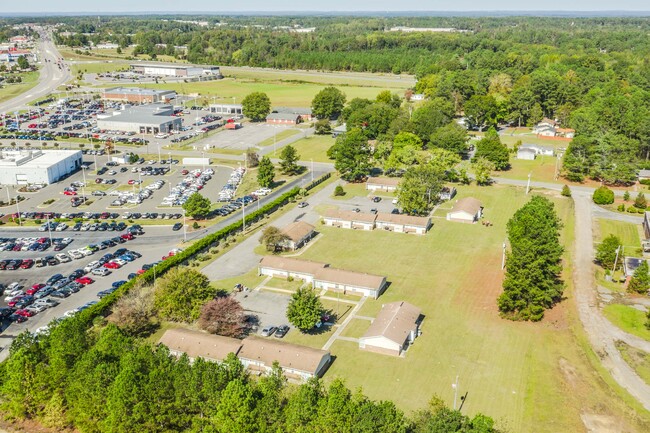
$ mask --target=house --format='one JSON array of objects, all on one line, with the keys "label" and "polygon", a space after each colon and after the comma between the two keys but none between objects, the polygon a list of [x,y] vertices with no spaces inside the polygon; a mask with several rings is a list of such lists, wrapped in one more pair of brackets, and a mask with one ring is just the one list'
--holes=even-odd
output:
[{"label": "house", "polygon": [[260,262],[258,269],[259,275],[264,275],[274,277],[287,278],[291,277],[303,280],[312,284],[315,275],[319,269],[329,266],[324,263],[296,259],[287,257],[271,256],[264,256]]},{"label": "house", "polygon": [[284,249],[293,250],[299,249],[311,239],[315,236],[315,227],[312,225],[302,221],[298,221],[290,224],[282,230],[282,234],[286,235],[289,238],[281,245]]},{"label": "house", "polygon": [[566,128],[556,128],[556,136],[567,138],[574,138],[575,136],[575,131],[574,129]]},{"label": "house", "polygon": [[191,361],[199,357],[212,362],[220,362],[224,360],[229,353],[238,354],[241,347],[241,340],[187,329],[180,328],[174,329],[173,328],[166,331],[158,342],[168,347],[172,355],[179,357],[186,353]]},{"label": "house", "polygon": [[311,108],[297,107],[278,107],[273,109],[273,112],[278,113],[295,114],[301,117],[301,121],[307,122],[311,121],[313,117],[312,110]]},{"label": "house", "polygon": [[231,353],[235,354],[245,367],[252,372],[265,373],[272,370],[273,363],[277,361],[287,378],[303,380],[322,376],[331,362],[331,354],[326,351],[269,339],[263,339],[252,336],[240,340],[187,329],[168,329],[158,342],[168,347],[172,355],[179,356],[186,354],[192,361],[200,357],[211,362],[222,362]]},{"label": "house", "polygon": [[383,213],[378,213],[376,219],[375,225],[377,229],[381,229],[401,233],[412,233],[420,235],[426,234],[431,225],[431,219],[428,217],[420,217],[401,214]]},{"label": "house", "polygon": [[425,99],[425,94],[419,93],[421,94],[412,94],[410,98],[411,101],[424,101]]},{"label": "house", "polygon": [[346,123],[338,126],[332,129],[332,136],[333,138],[337,138],[338,136],[346,133],[347,131]]},{"label": "house", "polygon": [[368,213],[355,212],[337,209],[329,209],[324,212],[323,219],[323,223],[328,226],[351,229],[370,230],[374,230],[376,214]]},{"label": "house", "polygon": [[399,184],[401,180],[400,178],[382,177],[369,177],[366,182],[366,189],[371,191],[375,191],[392,192],[396,191]]},{"label": "house", "polygon": [[526,144],[528,143],[520,145],[517,151],[517,159],[530,160],[534,160],[537,155],[548,156],[554,156],[554,149],[551,147],[534,144]]},{"label": "house", "polygon": [[351,293],[356,295],[367,296],[376,300],[387,286],[386,277],[334,268],[325,267],[317,270],[314,275],[313,284],[313,288],[341,292],[345,294]]},{"label": "house", "polygon": [[537,134],[537,135],[553,137],[556,135],[556,129],[558,125],[556,121],[546,118],[545,118],[533,128],[533,133]]},{"label": "house", "polygon": [[321,377],[324,373],[332,360],[330,352],[280,341],[275,339],[262,338],[251,336],[243,340],[241,349],[238,356],[243,365],[252,372],[266,373],[272,370],[273,363],[277,361],[287,378],[305,380],[315,377]]},{"label": "house", "polygon": [[453,187],[443,187],[441,191],[438,196],[441,201],[448,201],[454,198],[457,192],[456,188],[452,186]]},{"label": "house", "polygon": [[453,206],[451,211],[447,213],[446,219],[449,221],[463,222],[468,223],[474,223],[481,218],[483,208],[480,201],[471,197],[467,197],[456,201],[456,202]]},{"label": "house", "polygon": [[624,273],[626,277],[632,277],[635,271],[641,264],[645,259],[641,258],[629,257],[625,257],[623,260],[623,267]]},{"label": "house", "polygon": [[359,340],[359,348],[365,350],[395,356],[400,356],[413,342],[420,333],[421,315],[420,309],[407,302],[399,301],[383,305],[382,309],[363,336]]},{"label": "house", "polygon": [[291,113],[278,113],[274,112],[267,115],[266,120],[266,124],[285,125],[296,125],[301,122],[301,117],[299,114]]}]

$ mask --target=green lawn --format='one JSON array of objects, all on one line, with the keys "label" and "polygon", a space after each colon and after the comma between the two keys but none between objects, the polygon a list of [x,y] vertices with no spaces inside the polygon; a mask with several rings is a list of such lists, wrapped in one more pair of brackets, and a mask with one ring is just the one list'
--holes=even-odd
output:
[{"label": "green lawn", "polygon": [[650,341],[650,331],[644,326],[647,320],[645,313],[630,306],[618,304],[609,304],[603,308],[603,312],[606,318],[615,325],[624,331]]},{"label": "green lawn", "polygon": [[345,337],[359,338],[363,336],[368,329],[371,323],[369,320],[363,319],[352,319],[341,335]]},{"label": "green lawn", "polygon": [[348,183],[342,186],[345,193],[343,196],[333,196],[334,199],[341,200],[348,200],[354,197],[366,197],[370,195],[374,195],[372,192],[367,190],[365,183]]},{"label": "green lawn", "polygon": [[278,132],[272,137],[266,139],[256,144],[258,145],[256,146],[265,147],[281,141],[285,139],[296,135],[302,132],[296,129],[283,129]]},{"label": "green lawn", "polygon": [[556,164],[557,158],[548,156],[539,156],[534,160],[520,160],[511,154],[511,169],[503,172],[497,171],[493,172],[493,176],[506,178],[523,180],[527,179],[529,174],[531,174],[531,180],[538,182],[562,182],[563,179],[555,180]]},{"label": "green lawn", "polygon": [[21,84],[3,84],[0,90],[0,102],[5,102],[3,101],[9,100],[21,94],[26,92],[30,89],[38,84],[39,72],[31,72],[23,73],[19,74],[22,80]]},{"label": "green lawn", "polygon": [[119,61],[105,60],[97,62],[89,63],[79,63],[71,65],[71,71],[74,77],[80,72],[84,73],[95,73],[97,74],[109,72],[124,71],[129,71],[129,63],[125,61]]},{"label": "green lawn", "polygon": [[567,148],[570,142],[566,140],[561,140],[545,137],[538,137],[534,134],[525,134],[524,135],[518,134],[513,135],[505,134],[500,135],[500,138],[503,143],[511,147],[516,143],[521,140],[522,144],[537,144],[549,147],[556,149]]},{"label": "green lawn", "polygon": [[650,383],[650,354],[646,353],[628,345],[621,341],[617,341],[616,345],[621,354],[624,359],[637,373],[646,383]]},{"label": "green lawn", "polygon": [[604,219],[598,219],[598,226],[600,233],[599,241],[610,235],[614,235],[618,237],[623,245],[627,248],[641,248],[640,231],[640,225],[626,222]]},{"label": "green lawn", "polygon": [[312,160],[316,162],[327,162],[331,163],[334,161],[327,157],[326,152],[334,143],[336,140],[329,135],[314,135],[299,140],[291,144],[296,148],[296,149],[302,161],[308,161]]},{"label": "green lawn", "polygon": [[310,333],[303,333],[293,327],[288,334],[284,337],[284,341],[305,346],[321,349],[322,347],[332,335],[335,329],[334,327],[326,327],[324,326]]},{"label": "green lawn", "polygon": [[293,292],[297,291],[304,283],[302,280],[289,281],[285,279],[277,278],[273,278],[264,286],[268,287],[275,288],[292,291]]},{"label": "green lawn", "polygon": [[[622,404],[604,389],[576,343],[570,327],[553,325],[555,320],[565,321],[575,313],[573,303],[565,302],[548,315],[554,318],[537,324],[509,322],[498,317],[495,300],[501,291],[501,245],[505,236],[505,224],[514,211],[528,200],[523,189],[503,186],[485,188],[460,186],[458,198],[472,196],[482,200],[486,216],[494,225],[488,228],[479,224],[467,225],[434,218],[432,231],[426,236],[402,235],[378,231],[367,232],[320,227],[323,237],[302,254],[301,258],[330,263],[333,267],[386,275],[391,285],[379,300],[368,300],[358,314],[375,318],[384,303],[405,300],[421,308],[424,315],[423,333],[403,359],[359,351],[355,343],[338,341],[330,348],[336,359],[326,376],[326,380],[341,376],[352,389],[359,387],[372,398],[384,399],[390,396],[398,406],[408,411],[424,407],[434,393],[451,405],[454,393],[449,385],[460,375],[461,390],[471,394],[464,408],[467,414],[488,413],[512,431],[523,432],[581,431],[582,427],[580,416],[584,407],[606,403],[622,411]],[[584,380],[580,390],[567,393],[565,379],[557,366],[561,359],[567,360]],[[571,201],[557,197],[553,199],[570,235],[573,229]],[[362,331],[355,326],[349,332],[355,335]]]}]

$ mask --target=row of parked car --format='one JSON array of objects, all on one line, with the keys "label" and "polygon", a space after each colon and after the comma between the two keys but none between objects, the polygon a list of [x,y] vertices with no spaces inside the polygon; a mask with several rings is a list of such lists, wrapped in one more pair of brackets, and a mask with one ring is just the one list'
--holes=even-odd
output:
[{"label": "row of parked car", "polygon": [[48,237],[22,237],[20,238],[0,238],[0,251],[28,251],[39,252],[47,250],[53,243],[56,252],[64,248],[72,242],[72,238],[54,238],[51,243]]},{"label": "row of parked car", "polygon": [[161,203],[162,206],[182,206],[189,197],[194,193],[200,191],[209,180],[211,180],[214,170],[210,168],[205,170],[197,169],[191,171],[185,170],[181,172],[185,177],[175,186],[170,190],[170,194],[163,199]]},{"label": "row of parked car", "polygon": [[246,171],[245,167],[239,167],[232,172],[228,181],[222,188],[219,194],[219,201],[230,201],[234,197],[236,190],[241,182]]}]

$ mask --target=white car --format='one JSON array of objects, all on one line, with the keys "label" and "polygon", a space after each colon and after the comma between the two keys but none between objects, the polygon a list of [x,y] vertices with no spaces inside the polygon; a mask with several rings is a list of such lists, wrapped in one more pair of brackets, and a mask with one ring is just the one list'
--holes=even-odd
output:
[{"label": "white car", "polygon": [[25,308],[26,310],[31,312],[34,314],[40,313],[41,312],[47,309],[47,307],[41,304],[33,304]]},{"label": "white car", "polygon": [[69,310],[64,313],[63,316],[64,317],[71,317],[78,313],[78,310],[76,309],[72,309],[74,310]]},{"label": "white car", "polygon": [[58,253],[60,254],[56,254],[55,256],[57,260],[62,263],[66,263],[72,261],[71,257],[68,255],[64,253]]},{"label": "white car", "polygon": [[122,266],[126,265],[128,262],[124,260],[117,258],[110,261],[113,262],[114,262]]},{"label": "white car", "polygon": [[80,259],[84,257],[84,254],[81,252],[77,250],[69,250],[67,253],[68,255],[74,259]]},{"label": "white car", "polygon": [[100,266],[100,263],[97,261],[93,261],[89,263],[82,269],[87,273],[90,272]]},{"label": "white car", "polygon": [[14,291],[7,293],[7,295],[4,299],[4,300],[6,303],[10,301],[14,298],[18,296],[20,296],[24,294],[22,290],[16,290],[18,291]]},{"label": "white car", "polygon": [[69,226],[65,223],[60,223],[54,230],[58,232],[66,230],[68,227]]},{"label": "white car", "polygon": [[91,272],[92,275],[102,276],[106,276],[112,273],[111,272],[109,269],[102,267],[98,267],[100,268],[93,269]]}]

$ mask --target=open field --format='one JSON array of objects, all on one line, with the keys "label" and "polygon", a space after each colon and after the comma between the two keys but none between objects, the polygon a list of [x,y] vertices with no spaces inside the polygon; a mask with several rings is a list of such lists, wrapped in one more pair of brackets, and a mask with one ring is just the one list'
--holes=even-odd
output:
[{"label": "open field", "polygon": [[616,345],[625,361],[637,372],[642,379],[648,383],[650,383],[650,354],[644,352],[634,348],[619,340]]},{"label": "open field", "polygon": [[34,72],[23,73],[19,75],[23,81],[19,84],[4,84],[0,90],[0,103],[13,98],[27,91],[38,84],[39,72]]},{"label": "open field", "polygon": [[503,177],[511,179],[516,179],[523,180],[527,179],[529,174],[531,174],[531,180],[539,182],[563,182],[563,179],[556,180],[555,177],[557,158],[548,156],[539,156],[534,160],[519,160],[513,155],[510,160],[511,164],[510,170],[501,172],[497,171],[493,172],[493,176]]},{"label": "open field", "polygon": [[308,161],[313,159],[314,162],[327,162],[331,163],[334,161],[327,157],[326,153],[329,148],[335,143],[335,139],[328,135],[314,135],[299,140],[291,144],[295,147],[302,161]]},{"label": "open field", "polygon": [[646,314],[630,306],[618,304],[609,304],[604,307],[603,310],[605,317],[618,327],[624,331],[650,341],[650,331],[644,326],[646,322]]},{"label": "open field", "polygon": [[[263,82],[230,78],[219,80],[202,82],[180,83],[175,82],[154,84],[146,84],[147,88],[174,90],[181,94],[198,94],[209,102],[220,102],[231,103],[234,96],[239,103],[247,95],[253,92],[263,92],[268,95],[273,106],[285,106],[308,107],[316,94],[327,85],[314,83],[274,82]],[[401,94],[406,89],[401,87],[369,87],[360,85],[341,87],[341,89],[346,95],[348,100],[359,97],[374,99],[378,93],[384,90],[390,90]]]},{"label": "open field", "polygon": [[129,62],[105,60],[107,61],[101,61],[89,63],[75,63],[71,65],[71,71],[75,77],[79,72],[84,73],[102,73],[120,71],[122,70],[127,71],[129,68]]},{"label": "open field", "polygon": [[640,233],[640,225],[631,223],[612,220],[600,219],[598,221],[598,227],[600,234],[598,241],[603,239],[610,235],[613,235],[619,238],[622,244],[626,248],[641,248]]},{"label": "open field", "polygon": [[553,148],[557,150],[562,148],[566,149],[571,141],[545,137],[537,137],[534,133],[521,135],[519,134],[512,135],[508,134],[501,134],[500,138],[503,143],[511,147],[517,142],[520,141],[524,144],[537,144]]},{"label": "open field", "polygon": [[[438,395],[451,405],[453,397],[452,383],[459,374],[461,392],[470,392],[464,410],[467,414],[488,413],[510,431],[539,432],[582,431],[581,412],[595,410],[625,420],[629,419],[626,407],[602,381],[577,343],[572,327],[579,327],[569,285],[568,300],[547,313],[547,318],[540,323],[514,323],[499,318],[495,301],[501,290],[501,245],[505,236],[505,224],[514,211],[528,200],[522,189],[502,186],[486,188],[460,186],[458,197],[475,196],[484,202],[486,216],[495,226],[467,225],[435,219],[431,234],[421,237],[376,231],[368,232],[320,227],[323,237],[302,254],[301,258],[327,262],[336,267],[386,275],[391,285],[378,300],[368,300],[358,314],[375,317],[383,304],[404,299],[421,308],[424,314],[423,333],[403,359],[360,351],[355,343],[338,340],[330,349],[337,358],[324,379],[342,377],[352,389],[359,387],[373,399],[391,398],[407,412],[424,407],[433,394]],[[560,217],[564,222],[568,246],[573,236],[572,201],[554,197]],[[349,332],[356,336],[361,330],[356,323]]]}]

